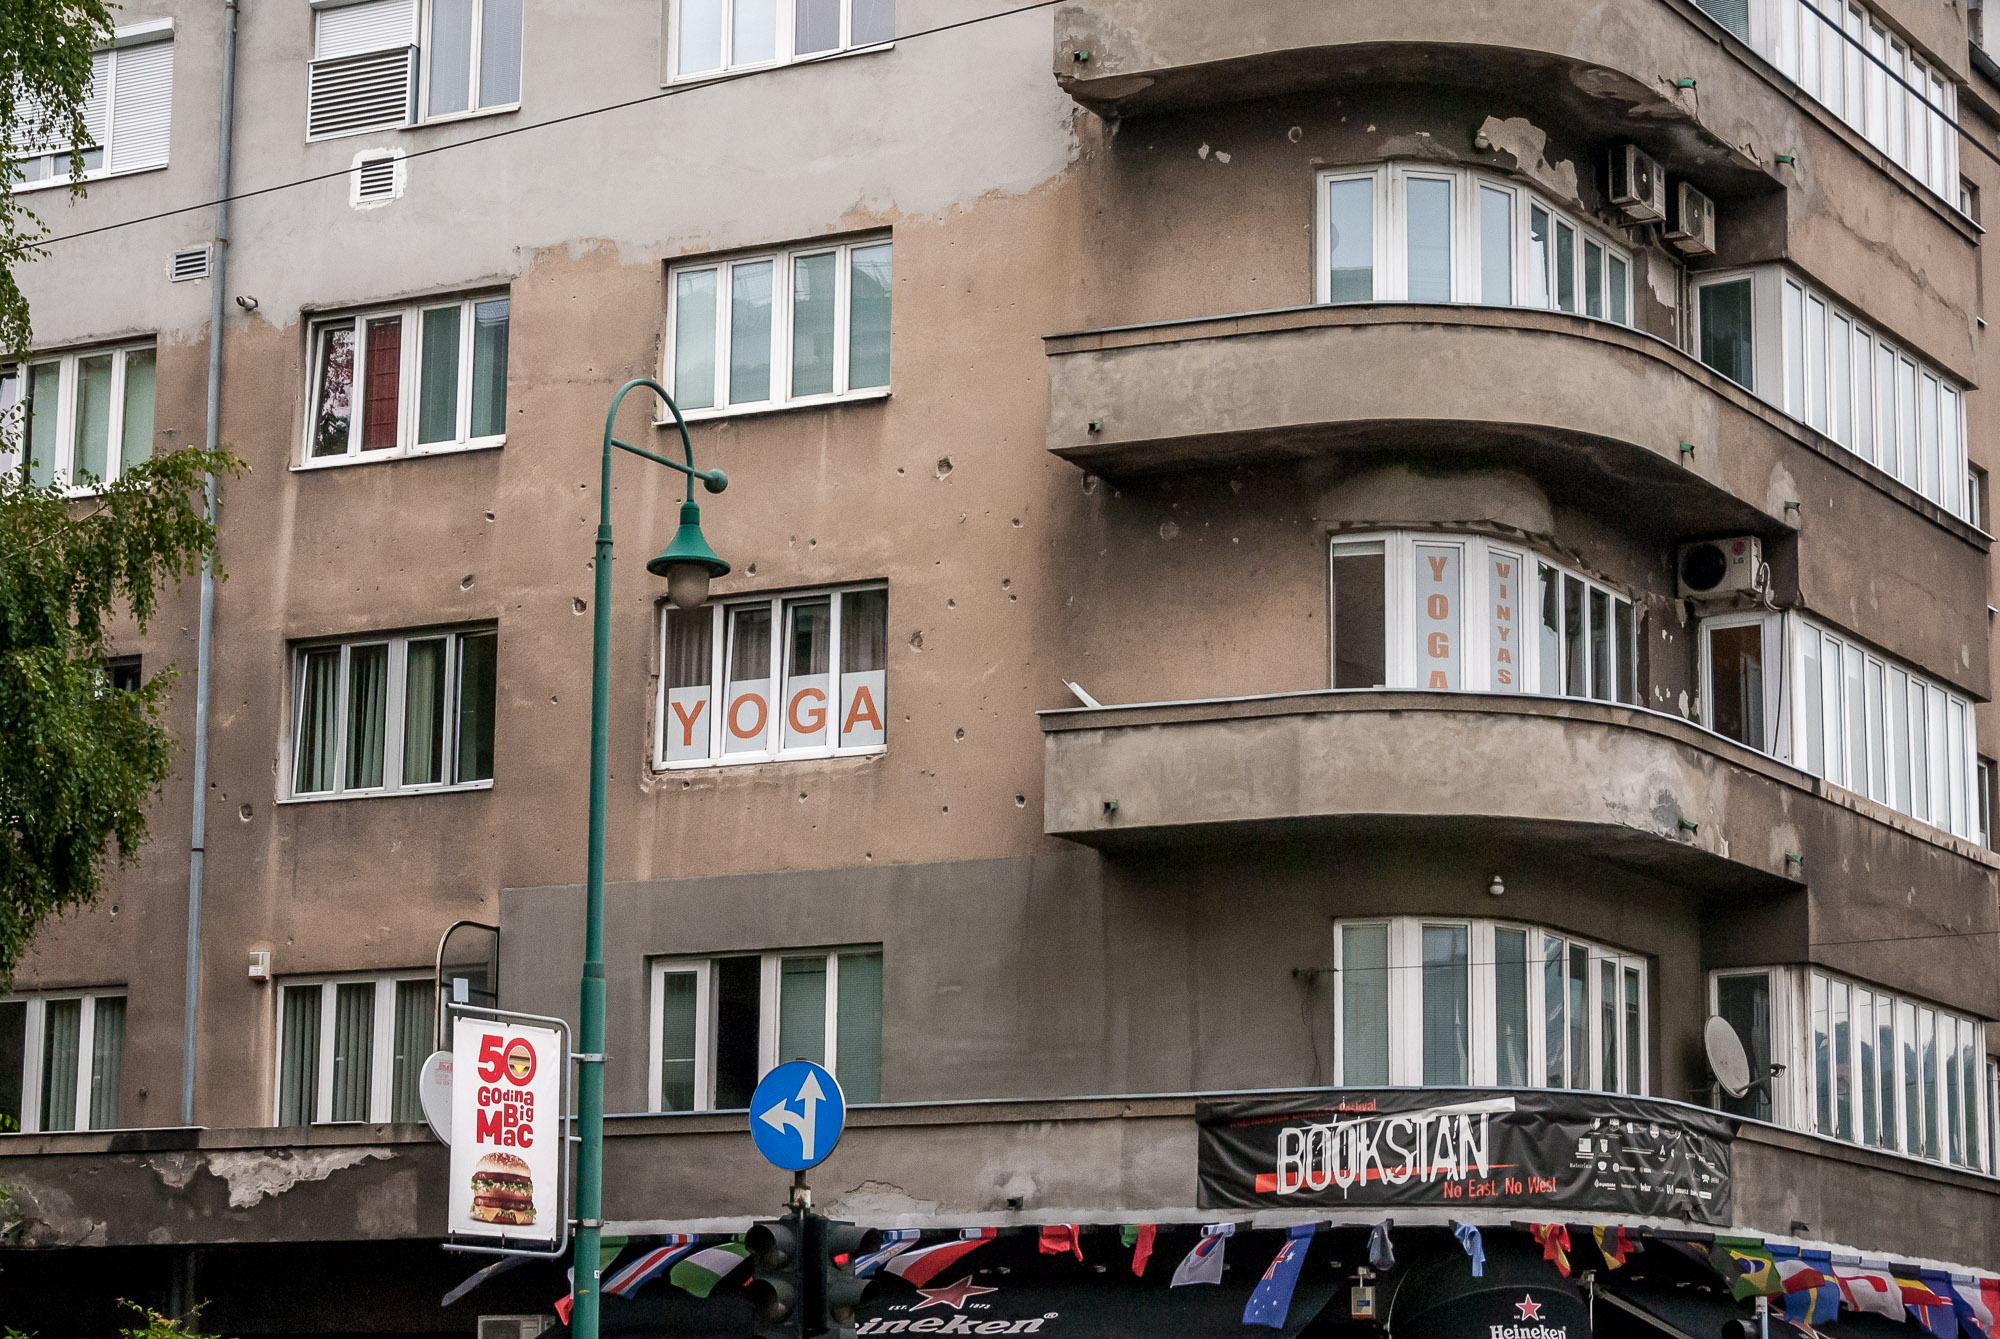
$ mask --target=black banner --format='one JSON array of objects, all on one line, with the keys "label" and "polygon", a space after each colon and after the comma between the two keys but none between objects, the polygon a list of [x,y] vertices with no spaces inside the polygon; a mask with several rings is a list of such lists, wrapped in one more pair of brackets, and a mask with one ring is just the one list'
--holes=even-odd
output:
[{"label": "black banner", "polygon": [[1722,1226],[1731,1222],[1731,1146],[1735,1126],[1723,1115],[1642,1098],[1565,1090],[1345,1089],[1199,1104],[1199,1204],[1206,1209],[1297,1209],[1408,1206],[1462,1210],[1589,1211],[1671,1218]]}]

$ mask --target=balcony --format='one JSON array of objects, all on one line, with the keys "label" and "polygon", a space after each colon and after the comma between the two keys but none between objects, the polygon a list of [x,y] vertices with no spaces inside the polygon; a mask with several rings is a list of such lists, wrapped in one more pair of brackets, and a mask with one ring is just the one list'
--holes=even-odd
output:
[{"label": "balcony", "polygon": [[[2000,985],[1988,972],[1998,856],[1673,717],[1636,708],[1570,699],[1375,690],[1300,694],[1045,712],[1044,831],[1113,852],[1274,838],[1338,841],[1467,842],[1626,868],[1704,896],[1770,904],[1784,922],[1777,945],[1788,960],[1811,959],[1873,980],[1979,980],[1966,1002],[1990,1017],[2000,1010]],[[1967,935],[1908,942],[1899,889],[1923,889],[1927,920]],[[1780,910],[1801,889],[1803,914]]]},{"label": "balcony", "polygon": [[[1664,539],[1736,532],[1798,537],[1797,590],[1806,607],[1840,611],[1853,630],[1982,697],[1986,695],[1985,639],[1963,627],[1963,613],[1986,605],[1988,537],[1856,455],[1772,407],[1668,343],[1629,328],[1560,313],[1525,309],[1380,303],[1305,307],[1057,335],[1046,339],[1050,384],[1047,449],[1076,465],[1109,476],[1231,467],[1244,462],[1400,454],[1523,470],[1558,501],[1617,514],[1631,525],[1634,504]],[[1857,580],[1874,588],[1873,604],[1848,611]]]}]

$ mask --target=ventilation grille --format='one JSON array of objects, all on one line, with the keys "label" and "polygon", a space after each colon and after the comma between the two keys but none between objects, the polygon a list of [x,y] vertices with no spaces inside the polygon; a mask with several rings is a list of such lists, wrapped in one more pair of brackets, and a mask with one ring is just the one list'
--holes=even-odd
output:
[{"label": "ventilation grille", "polygon": [[308,138],[317,139],[405,125],[411,120],[414,90],[415,46],[312,62],[309,77]]},{"label": "ventilation grille", "polygon": [[351,170],[351,204],[357,208],[386,203],[399,197],[402,193],[403,167],[400,155],[392,152],[360,157]]},{"label": "ventilation grille", "polygon": [[480,1316],[477,1325],[477,1339],[537,1339],[548,1327],[548,1319],[542,1316],[517,1315],[513,1316]]},{"label": "ventilation grille", "polygon": [[210,275],[210,248],[206,246],[178,250],[172,254],[170,264],[170,281],[177,282],[205,279]]}]

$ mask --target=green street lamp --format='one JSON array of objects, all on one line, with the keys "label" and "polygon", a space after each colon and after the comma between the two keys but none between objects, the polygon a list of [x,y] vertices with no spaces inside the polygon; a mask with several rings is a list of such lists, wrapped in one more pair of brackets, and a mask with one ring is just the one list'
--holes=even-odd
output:
[{"label": "green street lamp", "polygon": [[[638,378],[624,384],[612,398],[604,429],[600,491],[600,521],[596,539],[585,949],[580,1001],[577,1176],[572,1327],[573,1339],[598,1339],[600,1300],[598,1273],[602,1222],[603,1102],[606,985],[603,958],[603,908],[608,762],[612,539],[610,512],[611,453],[614,447],[687,475],[679,529],[668,547],[646,565],[649,572],[666,579],[670,601],[679,609],[692,611],[706,602],[710,581],[729,572],[729,564],[714,553],[702,535],[693,490],[697,478],[711,494],[725,490],[728,481],[722,470],[696,470],[684,417],[664,387],[649,378]],[[619,441],[612,432],[624,396],[641,385],[655,393],[674,417],[686,464]]]}]

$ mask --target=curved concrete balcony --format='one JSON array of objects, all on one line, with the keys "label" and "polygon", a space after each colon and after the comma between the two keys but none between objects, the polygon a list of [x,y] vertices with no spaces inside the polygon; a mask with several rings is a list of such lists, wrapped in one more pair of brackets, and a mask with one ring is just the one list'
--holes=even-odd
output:
[{"label": "curved concrete balcony", "polygon": [[[1503,465],[1532,475],[1554,498],[1632,518],[1667,538],[1743,532],[1775,537],[1798,531],[1798,592],[1806,608],[1834,611],[1860,633],[1985,696],[1985,639],[1956,613],[1986,606],[1988,537],[1843,447],[1774,408],[1668,343],[1627,327],[1555,312],[1462,305],[1378,304],[1304,307],[1049,336],[1048,450],[1084,468],[1110,476],[1222,467],[1245,461],[1346,454],[1358,458],[1401,454]],[[1865,572],[1877,598],[1871,608],[1848,610],[1856,574]]]},{"label": "curved concrete balcony", "polygon": [[[1929,972],[1987,973],[2000,857],[1673,717],[1636,708],[1570,699],[1372,690],[1045,711],[1044,831],[1110,851],[1280,838],[1373,842],[1468,841],[1634,870],[1702,896],[1760,899],[1783,915],[1790,960],[1811,959],[1880,979],[1887,959],[1909,957]],[[1926,919],[1965,937],[1909,939],[1906,896],[1921,896]]]}]

